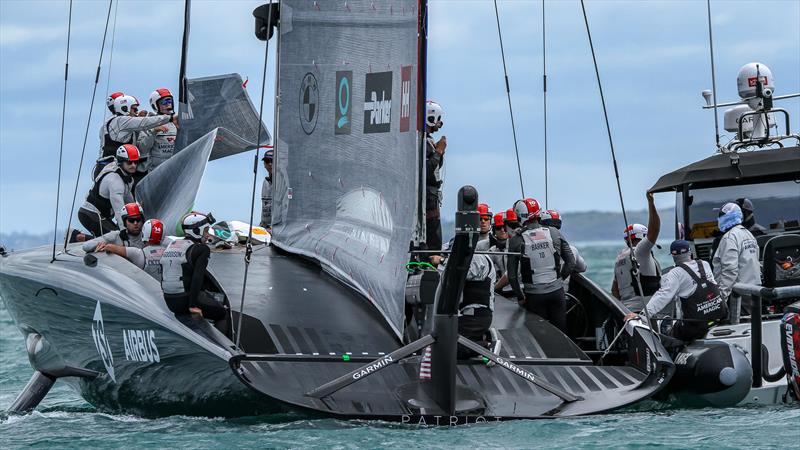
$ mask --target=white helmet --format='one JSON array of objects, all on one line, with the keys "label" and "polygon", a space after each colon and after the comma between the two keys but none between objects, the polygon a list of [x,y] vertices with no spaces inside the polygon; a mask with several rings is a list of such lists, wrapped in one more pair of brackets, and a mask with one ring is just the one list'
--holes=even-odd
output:
[{"label": "white helmet", "polygon": [[641,224],[635,223],[628,226],[624,232],[624,240],[633,239],[644,239],[646,236],[648,231],[647,227]]},{"label": "white helmet", "polygon": [[110,93],[106,100],[106,103],[107,107],[112,114],[118,114],[114,108],[114,104],[116,99],[125,95],[121,92],[117,91],[117,92]]},{"label": "white helmet", "polygon": [[440,104],[434,101],[428,100],[426,103],[426,125],[433,127],[438,125],[442,120],[443,113],[443,109]]},{"label": "white helmet", "polygon": [[161,220],[155,219],[148,219],[143,225],[141,233],[143,242],[148,245],[158,245],[161,243],[164,233],[164,226]]},{"label": "white helmet", "polygon": [[134,107],[138,109],[139,104],[138,100],[133,96],[125,95],[117,97],[114,101],[113,106],[115,114],[124,115],[130,114]]},{"label": "white helmet", "polygon": [[218,248],[231,248],[238,243],[238,237],[229,223],[225,221],[220,221],[213,224],[209,230],[209,237],[207,243],[213,247]]},{"label": "white helmet", "polygon": [[520,223],[522,224],[530,220],[538,220],[541,209],[539,202],[532,198],[525,198],[515,202],[513,209],[518,218]]},{"label": "white helmet", "polygon": [[196,242],[200,242],[208,229],[214,222],[213,216],[210,214],[205,214],[193,211],[184,216],[181,222],[181,227],[183,230],[185,236],[191,240]]},{"label": "white helmet", "polygon": [[170,98],[170,102],[174,101],[173,100],[173,96],[169,90],[165,88],[160,88],[155,90],[150,94],[149,98],[149,102],[152,109],[156,114],[160,114],[158,102],[166,98]]}]

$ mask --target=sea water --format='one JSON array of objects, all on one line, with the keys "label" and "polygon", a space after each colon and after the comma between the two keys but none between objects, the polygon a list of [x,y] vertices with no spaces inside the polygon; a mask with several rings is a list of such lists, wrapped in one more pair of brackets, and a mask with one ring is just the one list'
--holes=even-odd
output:
[{"label": "sea water", "polygon": [[[519,421],[453,427],[424,427],[372,421],[345,421],[330,419],[311,419],[298,414],[287,414],[231,419],[175,416],[152,419],[98,412],[63,383],[58,382],[34,413],[23,416],[10,416],[0,413],[0,448],[37,447],[70,448],[177,448],[426,448],[564,448],[651,447],[678,448],[800,448],[800,407],[780,406],[712,409],[670,409],[652,402],[609,414],[567,419]],[[23,338],[0,302],[0,411],[5,411],[25,385],[32,372],[24,348]],[[588,243],[577,245],[589,266],[588,276],[606,289],[610,288],[614,260],[620,243]],[[669,255],[663,249],[655,254],[664,265],[669,265]]]}]

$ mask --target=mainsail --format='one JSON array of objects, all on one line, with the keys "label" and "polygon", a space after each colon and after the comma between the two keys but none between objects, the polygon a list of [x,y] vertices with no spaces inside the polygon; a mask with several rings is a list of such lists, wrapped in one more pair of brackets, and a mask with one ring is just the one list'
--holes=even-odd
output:
[{"label": "mainsail", "polygon": [[280,4],[279,71],[280,101],[278,120],[273,216],[273,243],[285,250],[316,259],[330,273],[358,290],[376,306],[399,337],[403,333],[405,266],[416,218],[416,200],[418,175],[417,90],[418,68],[418,3],[413,0],[387,2],[282,0]]}]

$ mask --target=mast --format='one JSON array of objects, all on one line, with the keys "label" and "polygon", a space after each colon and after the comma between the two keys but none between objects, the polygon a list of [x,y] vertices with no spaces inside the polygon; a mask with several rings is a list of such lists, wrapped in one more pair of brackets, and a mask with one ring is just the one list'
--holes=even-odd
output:
[{"label": "mast", "polygon": [[186,108],[188,103],[188,94],[186,78],[186,69],[188,48],[188,44],[190,28],[190,20],[191,0],[185,0],[184,17],[184,24],[182,40],[181,57],[179,76],[179,113],[183,113]]},{"label": "mast", "polygon": [[428,9],[427,0],[419,0],[418,5],[418,65],[417,98],[418,105],[417,122],[417,127],[419,139],[418,164],[417,215],[416,231],[414,235],[414,244],[418,245],[426,240],[426,223],[425,219],[426,207],[426,144],[427,138],[426,115],[427,89],[427,19]]}]

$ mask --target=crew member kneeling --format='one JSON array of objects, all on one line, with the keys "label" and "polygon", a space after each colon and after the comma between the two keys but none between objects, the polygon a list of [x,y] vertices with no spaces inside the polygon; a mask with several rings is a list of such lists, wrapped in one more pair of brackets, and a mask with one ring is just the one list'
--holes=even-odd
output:
[{"label": "crew member kneeling", "polygon": [[[676,314],[680,320],[676,320],[668,335],[686,342],[705,337],[710,327],[728,316],[726,301],[721,297],[710,266],[706,261],[691,259],[690,244],[684,240],[675,240],[669,248],[676,266],[661,278],[661,286],[654,294],[646,306],[647,313],[651,317],[659,312],[669,304],[676,295],[680,299],[680,306]],[[636,313],[631,313],[626,316],[626,320],[639,317]]]},{"label": "crew member kneeling", "polygon": [[210,248],[206,243],[210,237],[209,230],[213,224],[213,217],[209,214],[191,212],[183,218],[182,223],[185,239],[179,239],[171,242],[164,251],[161,257],[162,275],[162,286],[165,301],[169,309],[177,315],[183,315],[193,313],[200,313],[204,318],[216,321],[224,319],[226,314],[225,307],[203,290],[203,285],[210,256]]},{"label": "crew member kneeling", "polygon": [[[474,254],[467,275],[459,308],[458,333],[466,338],[478,343],[488,342],[487,335],[492,323],[494,304],[494,292],[496,277],[494,265],[490,257],[484,254]],[[475,355],[475,353],[459,345],[457,357],[462,360]],[[488,250],[488,240],[481,242],[476,246],[476,250],[484,251]]]}]

